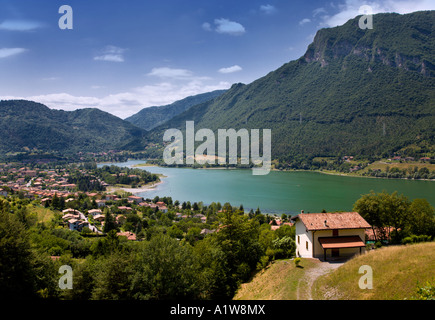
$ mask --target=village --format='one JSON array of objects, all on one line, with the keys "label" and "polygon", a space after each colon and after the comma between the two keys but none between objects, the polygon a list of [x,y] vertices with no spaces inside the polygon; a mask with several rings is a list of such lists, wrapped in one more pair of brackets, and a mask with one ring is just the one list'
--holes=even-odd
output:
[{"label": "village", "polygon": [[[0,189],[0,196],[6,197],[12,194],[17,194],[22,198],[37,200],[44,208],[52,205],[54,200],[61,203],[62,218],[68,228],[72,231],[87,231],[102,234],[105,220],[105,213],[110,212],[115,213],[117,224],[126,219],[125,214],[136,214],[142,208],[146,208],[163,213],[168,213],[168,204],[162,201],[146,201],[141,197],[125,192],[119,194],[104,192],[81,192],[77,190],[77,184],[68,183],[69,170],[65,168],[59,169],[31,169],[27,167],[20,167],[16,165],[0,164],[0,179],[2,183]],[[95,208],[90,208],[81,212],[77,205],[77,199],[87,197]],[[197,213],[189,216],[178,212],[174,214],[177,219],[196,218],[204,224],[206,220],[205,215]],[[119,236],[126,236],[128,240],[136,240],[136,235],[131,232],[118,232]],[[109,184],[95,177],[99,184],[106,188]],[[90,174],[84,168],[78,171],[84,175]],[[210,233],[209,229],[202,229],[203,233]],[[130,174],[130,178],[137,177]],[[183,205],[177,205],[181,209]]]}]

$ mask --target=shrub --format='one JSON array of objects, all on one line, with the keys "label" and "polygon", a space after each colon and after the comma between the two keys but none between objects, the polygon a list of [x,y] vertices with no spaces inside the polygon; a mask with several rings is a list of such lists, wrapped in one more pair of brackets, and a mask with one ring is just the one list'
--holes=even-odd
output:
[{"label": "shrub", "polygon": [[410,237],[406,237],[402,239],[402,244],[406,245],[407,244],[413,243],[413,239]]},{"label": "shrub", "polygon": [[431,284],[428,280],[424,286],[422,286],[418,285],[417,290],[417,295],[416,299],[421,300],[435,300],[435,283],[433,284]]},{"label": "shrub", "polygon": [[431,241],[431,236],[425,235],[418,235],[420,236],[415,235],[411,235],[411,236],[403,238],[401,243],[404,244],[417,243],[422,242],[426,242]]},{"label": "shrub", "polygon": [[300,261],[301,263],[301,258],[298,257],[294,259],[294,264],[295,262],[296,267],[299,267]]},{"label": "shrub", "polygon": [[263,269],[268,265],[269,261],[269,256],[267,255],[261,257],[259,262],[257,264],[257,269],[258,271]]}]

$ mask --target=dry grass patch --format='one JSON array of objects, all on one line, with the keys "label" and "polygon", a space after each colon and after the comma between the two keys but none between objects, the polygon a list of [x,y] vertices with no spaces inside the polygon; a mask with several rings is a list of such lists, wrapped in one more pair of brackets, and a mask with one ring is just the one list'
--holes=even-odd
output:
[{"label": "dry grass patch", "polygon": [[34,207],[30,205],[28,208],[28,212],[32,213],[32,214],[36,215],[38,223],[39,222],[48,223],[53,217],[54,216],[54,212],[51,210],[47,208],[40,206],[36,206]]},{"label": "dry grass patch", "polygon": [[261,271],[248,283],[243,284],[234,297],[235,300],[297,300],[297,291],[299,280],[303,278],[306,271],[311,268],[316,266],[317,264],[315,260],[307,259],[301,259],[300,267],[296,267],[293,260],[283,260],[275,261],[268,269]]},{"label": "dry grass patch", "polygon": [[[416,294],[416,289],[418,284],[423,284],[427,281],[433,281],[435,277],[434,271],[435,261],[435,242],[431,242],[401,246],[386,247],[371,251],[366,254],[355,257],[333,272],[325,276],[321,277],[315,282],[313,291],[314,299],[339,299],[362,300],[393,300],[412,299]],[[359,268],[364,265],[369,265],[373,271],[373,289],[359,289],[359,280],[364,275],[359,273]]]},{"label": "dry grass patch", "polygon": [[363,171],[367,171],[369,169],[375,170],[378,169],[385,171],[388,166],[390,169],[394,168],[398,168],[402,170],[405,169],[413,168],[417,167],[419,169],[425,167],[431,171],[435,170],[435,164],[428,163],[422,162],[392,162],[380,161],[376,161],[365,168]]}]

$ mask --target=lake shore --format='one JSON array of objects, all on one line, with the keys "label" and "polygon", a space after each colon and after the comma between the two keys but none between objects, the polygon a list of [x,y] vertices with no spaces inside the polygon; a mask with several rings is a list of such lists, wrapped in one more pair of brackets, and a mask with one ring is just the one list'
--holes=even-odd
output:
[{"label": "lake shore", "polygon": [[[261,177],[253,176],[251,170],[232,169],[228,170],[222,168],[209,168],[201,170],[194,170],[184,167],[157,167],[148,168],[152,174],[160,173],[168,177],[160,179],[164,181],[164,185],[141,188],[132,188],[128,185],[117,185],[142,197],[149,198],[168,196],[180,201],[191,201],[210,203],[219,201],[223,203],[228,202],[238,205],[242,204],[246,208],[260,208],[262,212],[275,213],[297,214],[302,210],[309,212],[319,212],[323,209],[330,211],[342,211],[351,210],[356,200],[360,198],[362,194],[367,194],[372,190],[379,193],[385,190],[391,193],[396,191],[405,195],[411,199],[420,198],[428,199],[435,206],[435,200],[432,187],[433,182],[399,179],[351,179],[351,176],[337,172],[332,173],[321,171],[316,172],[304,170],[273,170],[270,174]],[[145,162],[144,160],[133,160],[115,165],[128,167]]]},{"label": "lake shore", "polygon": [[153,190],[159,185],[163,183],[165,181],[161,180],[158,182],[154,183],[150,183],[146,185],[136,188],[132,188],[116,186],[110,186],[107,188],[109,193],[113,193],[118,191],[122,191],[131,193],[135,195],[136,194],[142,193]]}]

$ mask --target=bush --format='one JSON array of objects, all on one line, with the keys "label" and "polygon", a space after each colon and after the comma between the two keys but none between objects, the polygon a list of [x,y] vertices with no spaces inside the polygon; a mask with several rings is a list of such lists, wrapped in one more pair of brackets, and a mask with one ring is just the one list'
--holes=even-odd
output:
[{"label": "bush", "polygon": [[269,256],[267,255],[261,257],[259,262],[257,264],[257,269],[258,271],[263,269],[268,265],[269,261]]},{"label": "bush", "polygon": [[416,243],[425,242],[431,241],[431,236],[425,235],[418,235],[420,236],[414,235],[412,235],[408,237],[403,238],[401,243],[404,244]]},{"label": "bush", "polygon": [[295,262],[296,267],[299,267],[300,261],[301,263],[301,258],[298,257],[294,259],[294,264]]},{"label": "bush", "polygon": [[428,280],[424,286],[422,286],[418,285],[417,290],[417,295],[416,299],[421,300],[435,300],[435,283],[433,284],[431,284]]},{"label": "bush", "polygon": [[402,244],[406,245],[407,244],[413,243],[413,239],[410,237],[406,237],[402,239]]}]

